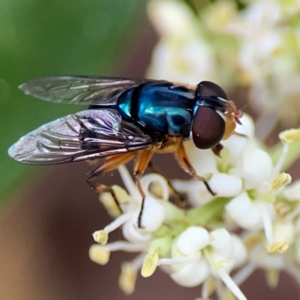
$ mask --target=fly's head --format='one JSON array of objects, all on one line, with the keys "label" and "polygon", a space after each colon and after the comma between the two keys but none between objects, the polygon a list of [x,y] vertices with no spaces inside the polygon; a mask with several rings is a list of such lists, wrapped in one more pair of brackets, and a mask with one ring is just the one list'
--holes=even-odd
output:
[{"label": "fly's head", "polygon": [[236,109],[235,103],[228,99],[226,92],[218,85],[212,82],[204,81],[198,84],[195,91],[196,104],[194,110],[192,128],[191,127],[193,141],[197,148],[202,149],[207,149],[212,148],[219,144],[221,140],[229,138],[233,133],[236,127],[236,123],[241,124],[239,119],[241,118],[242,112]]}]

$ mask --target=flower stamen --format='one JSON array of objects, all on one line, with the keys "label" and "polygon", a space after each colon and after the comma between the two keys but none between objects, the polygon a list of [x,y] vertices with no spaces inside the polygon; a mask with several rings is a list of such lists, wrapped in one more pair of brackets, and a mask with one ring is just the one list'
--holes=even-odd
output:
[{"label": "flower stamen", "polygon": [[92,234],[95,241],[95,242],[99,243],[103,245],[107,244],[108,238],[108,232],[104,230],[99,230],[97,231]]},{"label": "flower stamen", "polygon": [[217,273],[220,278],[225,284],[230,291],[234,294],[237,299],[242,300],[247,300],[247,299],[240,289],[237,285],[229,275],[228,273],[221,269]]},{"label": "flower stamen", "polygon": [[201,298],[204,299],[208,299],[209,296],[215,291],[216,287],[216,282],[215,278],[211,277],[210,277],[203,283],[201,293]]},{"label": "flower stamen", "polygon": [[202,250],[204,255],[210,264],[212,269],[216,271],[222,269],[229,261],[230,260],[226,259],[225,258],[218,261],[214,261],[209,251],[210,250],[206,248]]},{"label": "flower stamen", "polygon": [[96,245],[92,245],[90,248],[89,252],[89,256],[92,261],[101,265],[104,265],[108,263],[110,256],[110,252],[107,248]]},{"label": "flower stamen", "polygon": [[300,129],[287,129],[289,130],[282,131],[279,135],[279,137],[282,143],[289,144],[296,142],[300,140]]},{"label": "flower stamen", "polygon": [[137,276],[137,271],[132,268],[132,264],[129,262],[123,262],[123,264],[121,266],[121,273],[119,279],[119,286],[122,291],[127,295],[129,295],[133,293],[135,289],[135,284]]},{"label": "flower stamen", "polygon": [[130,262],[124,262],[121,267],[121,273],[119,279],[119,286],[122,291],[127,295],[129,295],[133,293],[135,289],[135,285],[138,271],[141,267],[144,259],[144,254],[142,253]]},{"label": "flower stamen", "polygon": [[145,257],[142,268],[141,273],[142,276],[146,278],[146,277],[150,277],[155,271],[158,265],[159,258],[158,254],[154,251],[155,252],[148,253]]},{"label": "flower stamen", "polygon": [[275,192],[276,191],[283,186],[290,184],[292,180],[292,176],[291,178],[290,174],[286,173],[283,172],[273,179],[269,184],[269,188],[271,192]]},{"label": "flower stamen", "polygon": [[267,247],[267,252],[271,254],[278,253],[283,253],[287,251],[288,247],[289,247],[287,243],[282,241],[278,241],[280,242],[276,242],[272,244]]}]

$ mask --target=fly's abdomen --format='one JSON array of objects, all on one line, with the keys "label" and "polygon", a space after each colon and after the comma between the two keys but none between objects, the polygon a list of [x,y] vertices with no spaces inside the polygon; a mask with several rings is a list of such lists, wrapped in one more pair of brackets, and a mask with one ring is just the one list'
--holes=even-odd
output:
[{"label": "fly's abdomen", "polygon": [[193,93],[191,91],[184,87],[175,86],[167,82],[152,82],[131,89],[122,94],[118,102],[118,106],[123,117],[137,124],[149,133],[174,136],[181,136],[185,137],[189,136],[192,117],[192,111],[195,102]]}]

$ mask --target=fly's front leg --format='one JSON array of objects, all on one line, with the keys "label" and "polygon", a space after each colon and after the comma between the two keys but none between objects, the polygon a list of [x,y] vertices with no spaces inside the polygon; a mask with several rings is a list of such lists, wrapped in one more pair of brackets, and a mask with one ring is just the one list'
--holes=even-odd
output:
[{"label": "fly's front leg", "polygon": [[145,150],[141,152],[140,153],[135,164],[134,169],[134,174],[137,187],[142,197],[141,207],[140,210],[138,218],[138,227],[141,228],[141,220],[144,206],[145,198],[145,194],[142,188],[141,184],[140,179],[147,167],[153,155],[153,151],[154,150],[150,149],[149,150]]},{"label": "fly's front leg", "polygon": [[87,180],[88,184],[95,190],[100,194],[105,193],[110,193],[112,197],[114,202],[118,209],[121,214],[123,213],[123,211],[121,207],[120,203],[112,187],[90,181]]},{"label": "fly's front leg", "polygon": [[98,193],[110,192],[115,202],[121,213],[122,213],[122,210],[120,206],[119,202],[116,197],[112,188],[102,184],[100,184],[92,180],[94,178],[106,172],[111,171],[117,168],[119,165],[124,164],[128,162],[133,159],[136,155],[136,152],[130,152],[126,153],[112,156],[108,158],[97,168],[91,172],[87,174],[87,178],[86,179],[88,184]]},{"label": "fly's front leg", "polygon": [[220,144],[218,144],[212,148],[213,153],[217,156],[220,157],[221,157],[220,154],[220,153],[224,147],[219,143]]},{"label": "fly's front leg", "polygon": [[240,133],[239,133],[235,131],[234,130],[233,134],[241,137],[248,138],[250,137],[246,134]]},{"label": "fly's front leg", "polygon": [[182,146],[182,142],[178,147],[176,152],[177,158],[181,167],[183,168],[183,170],[199,181],[203,182],[207,189],[212,195],[216,195],[211,189],[208,183],[204,177],[198,175],[190,162],[186,154],[186,152],[183,145]]}]

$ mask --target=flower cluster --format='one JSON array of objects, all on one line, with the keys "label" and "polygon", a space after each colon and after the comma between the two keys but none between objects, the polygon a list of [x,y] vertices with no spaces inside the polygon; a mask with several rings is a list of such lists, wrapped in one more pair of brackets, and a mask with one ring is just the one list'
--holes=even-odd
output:
[{"label": "flower cluster", "polygon": [[[277,116],[280,121],[289,126],[297,124],[299,118],[300,72],[300,53],[299,48],[300,42],[299,19],[300,1],[259,0],[251,1],[235,1],[242,2],[242,6],[234,1],[177,1],[167,0],[159,1],[151,0],[148,6],[149,17],[160,36],[160,39],[154,51],[148,74],[151,78],[164,78],[196,84],[200,78],[217,82],[227,89],[238,86],[242,86],[247,88],[258,112],[268,115]],[[186,3],[195,3],[194,7],[190,7]]]},{"label": "flower cluster", "polygon": [[[211,195],[202,183],[193,179],[187,181],[177,180],[172,181],[172,187],[186,195],[191,208],[183,209],[168,201],[173,192],[167,180],[161,175],[152,173],[143,176],[141,183],[146,196],[141,219],[141,228],[137,227],[140,210],[141,196],[125,166],[119,167],[119,171],[126,187],[127,191],[118,186],[113,186],[114,195],[120,203],[122,214],[116,205],[111,193],[101,194],[100,200],[115,219],[111,224],[93,234],[94,240],[98,243],[90,247],[90,259],[102,265],[108,263],[111,252],[120,250],[139,253],[134,260],[123,264],[119,283],[121,289],[128,294],[133,292],[137,275],[140,270],[143,277],[150,277],[159,265],[179,285],[190,287],[202,285],[201,298],[206,299],[215,291],[221,299],[225,295],[239,299],[247,299],[238,286],[248,278],[256,268],[264,268],[269,275],[269,284],[273,286],[277,284],[279,271],[285,270],[291,274],[300,282],[300,268],[296,267],[300,260],[300,181],[291,184],[291,175],[281,172],[291,144],[300,140],[300,130],[292,129],[281,133],[279,137],[282,143],[281,154],[275,163],[272,157],[254,137],[254,125],[251,118],[246,115],[241,120],[243,124],[232,137],[223,143],[224,147],[219,157],[209,150],[204,151],[197,149],[189,140],[184,144],[189,157],[198,173],[208,178],[209,185],[216,195]],[[109,233],[120,227],[122,229],[125,240],[108,243]],[[230,275],[232,270],[236,270],[234,277]]]}]

